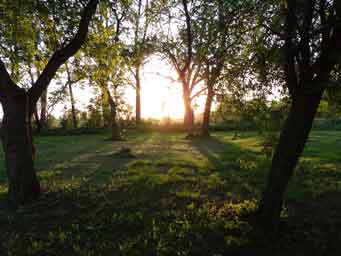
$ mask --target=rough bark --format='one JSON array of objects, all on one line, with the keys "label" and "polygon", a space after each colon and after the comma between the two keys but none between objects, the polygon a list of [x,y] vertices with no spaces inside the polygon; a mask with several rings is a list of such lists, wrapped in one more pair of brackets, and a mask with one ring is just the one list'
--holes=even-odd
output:
[{"label": "rough bark", "polygon": [[29,99],[27,93],[23,90],[14,85],[13,88],[9,89],[2,101],[4,113],[4,117],[2,127],[2,142],[5,155],[5,162],[9,186],[8,189],[8,199],[11,204],[16,205],[26,202],[39,196],[40,192],[40,186],[34,167],[34,150],[32,133],[31,120],[29,105]]},{"label": "rough bark", "polygon": [[276,231],[278,227],[281,212],[283,204],[283,196],[292,174],[307,141],[313,122],[317,110],[322,96],[322,90],[321,92],[312,94],[305,94],[301,93],[294,98],[291,107],[288,117],[282,129],[280,137],[272,162],[265,189],[260,203],[259,214],[265,228]]}]

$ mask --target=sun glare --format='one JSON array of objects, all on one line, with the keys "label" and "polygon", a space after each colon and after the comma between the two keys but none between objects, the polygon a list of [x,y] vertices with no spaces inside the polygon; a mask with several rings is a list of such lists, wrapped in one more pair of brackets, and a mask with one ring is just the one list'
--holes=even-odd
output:
[{"label": "sun glare", "polygon": [[171,80],[170,77],[176,80],[176,74],[170,70],[170,69],[164,62],[156,58],[147,63],[143,73],[142,81],[143,85],[141,94],[142,104],[142,118],[151,118],[160,119],[167,118],[178,119],[183,117],[184,112],[184,108],[182,100],[182,95],[181,91],[180,84]]},{"label": "sun glare", "polygon": [[[179,120],[183,118],[184,114],[184,107],[182,97],[181,83],[174,81],[177,77],[176,72],[163,60],[159,57],[155,56],[145,64],[143,69],[141,72],[141,103],[142,119],[156,119],[160,120],[167,119]],[[75,86],[74,89],[75,93],[78,97],[76,104],[76,109],[83,110],[88,105],[92,96],[92,89],[85,85],[81,89],[80,86]],[[129,86],[125,92],[125,97],[134,110],[135,108],[135,90]],[[205,97],[200,96],[196,99],[193,105],[197,114],[203,111]],[[59,118],[62,115],[64,106],[68,107],[68,103],[65,102],[56,106],[52,114]],[[57,85],[53,83],[50,88],[56,87]]]},{"label": "sun glare", "polygon": [[142,101],[144,102],[142,105],[142,118],[153,118],[157,119],[170,118],[176,119],[181,118],[184,114],[184,109],[181,94],[176,88],[170,88],[166,90],[161,79],[157,81],[150,81],[145,86],[142,91]]},{"label": "sun glare", "polygon": [[[155,57],[148,61],[141,73],[142,74],[141,103],[142,118],[146,119],[150,118],[155,119],[163,119],[167,118],[176,119],[181,119],[184,114],[184,109],[180,84],[171,80],[170,78],[176,79],[176,73],[163,61],[159,58]],[[128,102],[135,108],[135,92],[131,89],[127,94]]]}]

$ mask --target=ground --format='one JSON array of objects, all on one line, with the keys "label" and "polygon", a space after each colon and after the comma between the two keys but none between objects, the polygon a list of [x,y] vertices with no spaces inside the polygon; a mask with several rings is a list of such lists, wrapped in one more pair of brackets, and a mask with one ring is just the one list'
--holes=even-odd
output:
[{"label": "ground", "polygon": [[36,142],[38,151],[36,165],[44,192],[38,201],[16,210],[9,209],[5,202],[6,183],[1,154],[0,187],[0,255],[114,255],[254,255],[258,252],[269,252],[273,255],[337,255],[341,248],[341,205],[339,200],[341,192],[341,132],[313,132],[286,194],[285,209],[282,217],[283,223],[280,235],[276,238],[264,234],[248,217],[256,209],[269,167],[269,160],[262,151],[261,137],[254,132],[244,132],[235,137],[233,132],[215,132],[211,138],[204,139],[184,140],[185,135],[180,133],[131,133],[127,135],[127,140],[113,143],[107,140],[105,135],[57,136],[37,137]]}]

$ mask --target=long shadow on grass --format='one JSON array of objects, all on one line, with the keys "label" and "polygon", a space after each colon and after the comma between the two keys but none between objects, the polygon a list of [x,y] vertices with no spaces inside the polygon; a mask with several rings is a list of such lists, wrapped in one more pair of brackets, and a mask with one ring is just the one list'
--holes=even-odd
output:
[{"label": "long shadow on grass", "polygon": [[[162,173],[156,171],[143,173],[139,170],[119,170],[110,175],[113,180],[101,187],[96,187],[84,182],[77,186],[64,187],[44,194],[42,198],[33,204],[13,212],[0,210],[0,238],[6,250],[10,250],[11,255],[46,255],[47,250],[52,255],[188,255],[247,255],[256,254],[260,248],[272,250],[272,254],[262,254],[265,255],[304,255],[335,255],[329,249],[340,250],[340,224],[339,207],[328,209],[328,219],[323,216],[325,206],[331,206],[330,195],[317,204],[321,209],[303,207],[308,211],[306,216],[302,210],[289,218],[290,224],[284,236],[274,243],[248,225],[242,216],[256,206],[246,200],[235,203],[227,202],[222,205],[211,201],[199,204],[197,200],[177,196],[179,184],[191,181],[190,187],[197,185],[203,186],[209,180],[204,177],[198,182],[199,172],[188,172],[183,175],[179,172],[174,174]],[[253,167],[244,164],[237,159],[257,161],[259,157],[257,153],[242,149],[233,143],[224,143],[214,137],[210,139],[194,141],[192,145],[218,165],[222,160],[231,165],[211,172],[220,174],[227,183],[226,189],[235,189],[234,193],[241,193],[251,183],[253,175],[259,177],[259,166]],[[103,161],[110,161],[112,155],[103,155]],[[338,202],[339,193],[334,196],[335,206]],[[309,209],[313,209],[317,214],[312,217]],[[254,192],[250,189],[250,194],[254,196]],[[331,217],[334,221],[329,223]],[[193,187],[196,192],[198,187]]]},{"label": "long shadow on grass", "polygon": [[202,138],[193,140],[192,145],[198,149],[200,153],[207,157],[210,162],[218,167],[222,167],[227,163],[231,164],[235,163],[240,159],[259,160],[262,156],[262,155],[251,150],[246,149],[239,146],[235,143],[229,142],[223,142],[215,136],[209,136],[211,137]]},{"label": "long shadow on grass", "polygon": [[[300,167],[296,171],[296,175],[291,182],[300,184],[296,186],[289,186],[288,193],[295,194],[321,189],[321,193],[315,200],[307,195],[299,201],[287,200],[288,213],[288,217],[284,218],[286,225],[279,242],[280,246],[285,251],[300,251],[300,255],[336,255],[341,248],[341,235],[340,231],[341,225],[341,210],[340,199],[341,193],[340,189],[329,192],[330,187],[321,185],[321,183],[328,183],[323,179],[332,179],[336,184],[340,179],[340,173],[335,170],[326,171],[317,166],[309,165]],[[240,147],[234,143],[223,142],[214,136],[209,138],[203,139],[193,141],[193,145],[204,155],[208,158],[211,163],[225,171],[223,176],[227,180],[233,176],[231,187],[229,189],[233,189],[233,183],[238,183],[237,188],[233,193],[243,193],[243,187],[251,185],[254,188],[258,188],[258,192],[261,191],[261,185],[265,180],[265,176],[268,166],[262,164],[262,159],[260,154]],[[254,168],[257,172],[253,171],[257,178],[258,182],[253,183],[252,175],[250,176],[244,175],[243,166],[236,164],[241,159],[247,159],[260,163],[259,166]],[[308,188],[304,182],[311,180],[314,177],[312,184]],[[235,179],[236,174],[241,174],[236,176],[241,179]],[[254,192],[251,188],[250,195]]]},{"label": "long shadow on grass", "polygon": [[258,198],[259,196],[265,181],[265,176],[268,169],[268,161],[264,158],[262,154],[251,150],[240,147],[236,142],[228,142],[222,141],[218,138],[211,136],[211,137],[194,140],[192,144],[201,154],[205,156],[214,167],[216,172],[219,173],[221,179],[224,179],[227,184],[231,193],[237,194],[238,197],[245,198]]},{"label": "long shadow on grass", "polygon": [[[162,182],[142,179],[129,179],[121,183],[105,186],[101,188],[85,187],[46,193],[40,200],[17,211],[0,214],[0,224],[2,229],[0,235],[1,240],[12,255],[43,255],[48,250],[51,255],[81,255],[77,249],[81,248],[84,255],[91,255],[94,250],[96,255],[224,255],[227,251],[233,255],[239,255],[246,250],[251,253],[250,245],[245,239],[248,231],[243,229],[248,224],[242,221],[242,212],[248,211],[248,205],[239,206],[235,207],[229,204],[217,208],[214,204],[197,205],[184,199],[184,204],[174,203],[174,194],[170,192],[174,183],[166,181]],[[227,244],[226,239],[231,240]]]},{"label": "long shadow on grass", "polygon": [[[173,204],[164,188],[170,184],[148,184],[142,179],[133,181],[129,186],[123,183],[118,185],[99,188],[86,187],[47,193],[38,201],[33,204],[14,212],[8,212],[0,211],[0,220],[1,230],[0,237],[5,249],[10,251],[12,255],[46,255],[47,250],[51,255],[91,255],[93,251],[97,255],[239,255],[250,255],[268,251],[267,255],[338,255],[332,253],[341,249],[340,242],[340,209],[337,203],[340,195],[333,195],[336,214],[330,211],[328,215],[323,216],[324,210],[320,204],[331,206],[329,195],[315,205],[322,211],[317,215],[311,216],[300,213],[289,218],[290,224],[278,241],[274,241],[269,238],[264,237],[262,233],[248,225],[243,216],[255,206],[249,203],[232,204],[228,202],[224,205],[208,204],[196,205],[195,202],[181,206]],[[330,217],[335,219],[330,223]]]}]

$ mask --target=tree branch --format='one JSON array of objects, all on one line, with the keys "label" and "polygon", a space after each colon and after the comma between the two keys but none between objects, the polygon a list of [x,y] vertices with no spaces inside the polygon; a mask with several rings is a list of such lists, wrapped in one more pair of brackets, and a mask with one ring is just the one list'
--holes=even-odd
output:
[{"label": "tree branch", "polygon": [[313,65],[313,69],[316,73],[315,81],[322,81],[322,82],[327,80],[330,72],[340,59],[341,51],[341,47],[340,43],[341,39],[341,3],[337,1],[336,4],[336,13],[333,20],[334,26],[331,27],[330,32],[330,36],[321,42],[322,46],[322,51],[320,56]]},{"label": "tree branch", "polygon": [[190,90],[192,92],[194,88],[199,82],[203,80],[203,77],[200,77],[200,73],[202,69],[202,63],[200,63],[197,67],[192,79]]},{"label": "tree branch", "polygon": [[81,19],[77,32],[74,38],[64,47],[58,50],[54,53],[49,61],[43,71],[38,78],[36,82],[29,91],[30,103],[32,109],[42,94],[47,88],[50,82],[60,67],[62,65],[72,56],[79,50],[85,41],[88,31],[89,24],[96,10],[97,5],[99,0],[90,0],[85,8],[83,13]]},{"label": "tree branch", "polygon": [[303,22],[301,34],[301,40],[299,44],[299,45],[301,52],[299,62],[301,67],[300,70],[299,75],[299,79],[300,83],[304,83],[307,81],[311,80],[312,76],[311,67],[310,65],[311,61],[311,52],[309,42],[310,44],[310,36],[309,32],[312,24],[313,14],[314,10],[315,0],[313,0],[305,2],[304,11]]},{"label": "tree branch", "polygon": [[191,99],[191,101],[195,98],[199,96],[205,91],[207,90],[207,87],[205,87],[190,97]]},{"label": "tree branch", "polygon": [[192,61],[192,57],[193,53],[192,47],[193,39],[191,27],[191,20],[190,15],[188,9],[187,0],[184,0],[182,1],[185,13],[186,23],[187,41],[187,57],[186,62],[182,70],[181,69],[181,73],[185,73],[189,68]]},{"label": "tree branch", "polygon": [[297,74],[295,68],[295,52],[293,40],[294,32],[296,22],[295,9],[296,11],[295,0],[287,1],[288,5],[285,11],[286,12],[285,27],[285,39],[284,50],[285,62],[284,69],[286,80],[286,85],[289,91],[290,95],[294,95],[298,85]]},{"label": "tree branch", "polygon": [[181,70],[178,62],[177,59],[173,53],[167,48],[164,49],[164,50],[169,57],[171,61],[179,76],[181,75]]},{"label": "tree branch", "polygon": [[3,61],[2,61],[0,57],[0,90],[2,91],[7,87],[8,89],[8,85],[10,81],[11,83],[12,81],[8,72]]},{"label": "tree branch", "polygon": [[10,76],[5,66],[4,62],[3,62],[0,57],[0,100],[1,98],[2,100],[6,93],[5,91],[11,88],[11,87],[16,88],[14,87],[19,88],[13,81]]}]

